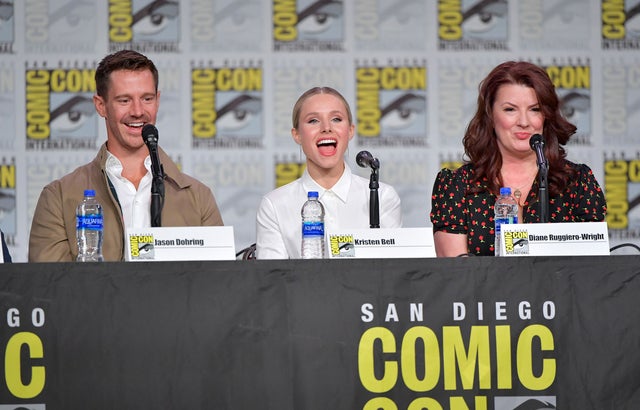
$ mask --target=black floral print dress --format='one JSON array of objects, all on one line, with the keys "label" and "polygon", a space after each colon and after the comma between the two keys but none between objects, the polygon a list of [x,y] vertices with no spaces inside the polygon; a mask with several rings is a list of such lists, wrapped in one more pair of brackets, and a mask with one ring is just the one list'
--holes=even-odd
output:
[{"label": "black floral print dress", "polygon": [[[432,195],[432,206],[430,216],[434,232],[440,231],[467,235],[468,243],[468,253],[476,255],[494,255],[494,206],[496,195],[484,189],[477,193],[469,193],[474,170],[472,164],[467,164],[455,170],[442,169],[438,174],[434,184]],[[577,170],[575,180],[570,181],[563,193],[550,199],[549,208],[549,222],[578,222],[603,221],[606,213],[606,200],[603,192],[591,170],[587,165],[574,163],[567,161],[568,165]],[[538,199],[538,182],[536,178],[523,206],[523,220],[519,223],[535,223],[540,221]],[[486,181],[481,181],[475,186],[486,189]]]}]

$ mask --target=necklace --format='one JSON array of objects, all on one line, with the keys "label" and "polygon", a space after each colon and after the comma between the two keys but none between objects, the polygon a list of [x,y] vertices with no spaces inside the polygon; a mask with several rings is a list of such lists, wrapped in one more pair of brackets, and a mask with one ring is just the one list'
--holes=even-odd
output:
[{"label": "necklace", "polygon": [[516,189],[514,192],[514,196],[519,204],[521,203],[520,200],[520,199],[522,195],[522,191],[521,193],[520,189]]},{"label": "necklace", "polygon": [[[520,181],[529,180],[523,184],[519,184],[519,186],[513,186],[512,189],[513,195],[518,203],[518,205],[522,207],[524,204],[521,200],[523,196],[523,190],[527,190],[524,192],[528,193],[530,189],[537,174],[537,169],[536,167],[535,172],[531,177],[523,179],[519,178]],[[526,203],[526,195],[523,200]],[[504,182],[504,175],[503,178]]]}]

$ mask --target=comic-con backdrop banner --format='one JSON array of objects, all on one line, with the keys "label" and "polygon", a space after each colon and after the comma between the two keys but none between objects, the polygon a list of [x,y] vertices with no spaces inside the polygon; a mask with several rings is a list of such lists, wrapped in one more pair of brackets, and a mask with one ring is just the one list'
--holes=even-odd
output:
[{"label": "comic-con backdrop banner", "polygon": [[4,375],[0,380],[0,409],[151,408],[254,409],[334,409],[393,410],[634,409],[640,407],[640,366],[637,297],[640,292],[640,272],[635,255],[614,257],[494,258],[453,258],[445,260],[276,261],[240,262],[137,263],[9,265],[0,267],[0,286],[4,295],[0,300],[0,351],[3,355]]},{"label": "comic-con backdrop banner", "polygon": [[154,60],[160,73],[159,143],[183,169],[213,189],[226,224],[234,226],[237,250],[255,242],[255,216],[262,195],[298,177],[304,169],[304,156],[291,137],[291,110],[298,96],[311,86],[328,85],[340,90],[350,103],[358,132],[346,154],[352,170],[367,178],[367,170],[356,166],[355,155],[364,148],[381,161],[380,180],[393,185],[402,199],[404,226],[429,226],[430,196],[435,176],[442,167],[456,167],[462,163],[462,136],[475,108],[479,81],[496,65],[511,58],[531,61],[545,68],[556,86],[566,117],[579,127],[567,148],[570,160],[589,164],[604,189],[609,207],[608,224],[612,246],[624,243],[640,244],[640,147],[636,130],[640,129],[640,0],[360,0],[348,1],[287,0],[5,0],[0,3],[0,226],[5,233],[15,262],[26,261],[29,231],[37,198],[44,185],[91,160],[106,137],[105,128],[92,103],[95,86],[93,78],[97,62],[110,52],[127,48],[138,50]]}]

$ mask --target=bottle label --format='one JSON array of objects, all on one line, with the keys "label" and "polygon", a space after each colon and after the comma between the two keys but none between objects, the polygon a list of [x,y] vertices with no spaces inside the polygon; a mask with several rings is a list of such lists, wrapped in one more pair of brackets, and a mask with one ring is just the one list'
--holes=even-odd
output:
[{"label": "bottle label", "polygon": [[99,230],[103,230],[103,215],[87,215],[85,216],[77,216],[77,223],[76,228],[78,229]]},{"label": "bottle label", "polygon": [[518,217],[516,216],[509,216],[507,217],[498,217],[494,218],[495,226],[495,230],[496,234],[499,234],[501,230],[500,229],[500,225],[503,224],[517,224],[518,222]]},{"label": "bottle label", "polygon": [[303,222],[302,227],[302,236],[324,236],[324,222]]}]

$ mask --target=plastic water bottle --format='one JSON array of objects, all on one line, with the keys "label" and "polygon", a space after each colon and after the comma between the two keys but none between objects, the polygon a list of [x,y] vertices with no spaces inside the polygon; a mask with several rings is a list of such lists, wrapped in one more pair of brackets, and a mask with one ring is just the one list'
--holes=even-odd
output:
[{"label": "plastic water bottle", "polygon": [[103,261],[102,249],[103,233],[103,214],[102,207],[95,198],[95,191],[90,189],[84,190],[84,200],[76,207],[76,235],[78,251],[77,261],[84,262],[98,262]]},{"label": "plastic water bottle", "polygon": [[495,256],[502,256],[501,243],[500,241],[501,237],[501,225],[503,224],[518,223],[518,204],[516,199],[511,194],[511,188],[507,187],[502,187],[500,190],[500,196],[496,199],[494,207],[495,239],[495,243],[494,247],[495,251]]},{"label": "plastic water bottle", "polygon": [[308,194],[308,200],[304,203],[301,211],[302,221],[302,240],[301,253],[302,259],[320,259],[324,258],[325,239],[324,228],[324,216],[325,212],[322,204],[318,199],[318,192],[311,190]]}]

